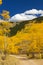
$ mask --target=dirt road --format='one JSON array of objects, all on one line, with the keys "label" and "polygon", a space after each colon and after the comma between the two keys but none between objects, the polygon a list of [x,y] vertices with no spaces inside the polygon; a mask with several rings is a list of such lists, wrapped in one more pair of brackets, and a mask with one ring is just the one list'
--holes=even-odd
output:
[{"label": "dirt road", "polygon": [[0,60],[0,65],[4,65],[2,64],[7,65],[43,65],[43,59],[26,59],[26,57],[22,57],[17,55],[9,55],[5,60],[1,60],[1,57]]},{"label": "dirt road", "polygon": [[21,65],[43,65],[43,60],[20,60]]},{"label": "dirt road", "polygon": [[22,57],[17,55],[14,56],[18,59],[19,59],[20,65],[43,65],[43,59],[26,59],[26,57]]}]

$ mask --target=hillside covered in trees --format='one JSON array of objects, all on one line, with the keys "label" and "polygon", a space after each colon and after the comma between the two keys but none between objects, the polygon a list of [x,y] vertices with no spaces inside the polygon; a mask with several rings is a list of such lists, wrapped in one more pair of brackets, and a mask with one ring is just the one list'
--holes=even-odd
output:
[{"label": "hillside covered in trees", "polygon": [[27,21],[29,20],[25,21],[17,22],[10,22],[6,21],[2,22],[0,20],[0,52],[2,51],[6,51],[5,50],[9,53],[14,54],[25,54],[29,55],[30,52],[30,54],[33,53],[38,53],[42,55],[43,53],[43,17],[41,17],[31,20]]}]

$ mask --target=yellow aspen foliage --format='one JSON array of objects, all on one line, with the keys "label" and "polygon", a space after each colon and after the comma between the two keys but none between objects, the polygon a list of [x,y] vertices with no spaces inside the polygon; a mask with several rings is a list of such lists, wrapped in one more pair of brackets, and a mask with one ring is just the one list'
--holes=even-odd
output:
[{"label": "yellow aspen foliage", "polygon": [[[5,43],[5,40],[6,39],[6,44],[7,44],[6,50],[10,53],[19,54],[19,52],[20,50],[30,52],[41,52],[43,49],[43,23],[33,23],[27,24],[24,26],[26,27],[19,31],[19,29],[16,34],[10,37],[9,36],[7,37],[6,35],[6,38],[5,38],[5,36],[4,37],[3,32],[8,33],[9,33],[11,29],[10,30],[10,25],[13,30],[13,26],[11,22],[5,22],[3,23],[2,21],[2,24],[0,24],[1,25],[3,26],[0,26],[0,35],[1,33],[0,38],[0,44],[1,45],[2,42],[2,46],[0,46],[0,48],[0,49],[3,48],[1,49],[5,48],[3,47]],[[14,31],[15,31],[15,30],[14,29]],[[12,32],[12,31],[11,30],[11,32]],[[18,49],[19,49],[19,50],[18,51]]]},{"label": "yellow aspen foliage", "polygon": [[9,11],[3,10],[1,16],[2,16],[4,20],[8,20],[10,17],[9,13],[10,15],[10,12]]},{"label": "yellow aspen foliage", "polygon": [[0,5],[2,5],[2,0],[0,0]]}]

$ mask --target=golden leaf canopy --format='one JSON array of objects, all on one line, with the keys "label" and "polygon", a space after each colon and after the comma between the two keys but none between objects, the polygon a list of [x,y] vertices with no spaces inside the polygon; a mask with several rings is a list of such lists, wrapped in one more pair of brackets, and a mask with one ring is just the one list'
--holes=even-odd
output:
[{"label": "golden leaf canopy", "polygon": [[2,0],[0,0],[0,6],[2,4]]}]

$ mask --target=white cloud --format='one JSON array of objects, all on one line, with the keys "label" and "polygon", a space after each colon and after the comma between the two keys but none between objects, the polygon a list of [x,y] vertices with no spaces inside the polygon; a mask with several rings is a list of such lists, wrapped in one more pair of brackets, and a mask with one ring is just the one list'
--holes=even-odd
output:
[{"label": "white cloud", "polygon": [[43,16],[43,10],[32,9],[32,10],[25,11],[24,13],[18,14],[15,15],[11,17],[9,21],[15,22],[16,21],[29,20],[31,20],[38,17],[36,16],[40,14],[40,16]]},{"label": "white cloud", "polygon": [[43,10],[31,9],[33,10],[29,10],[23,13],[27,14],[43,14]]}]

